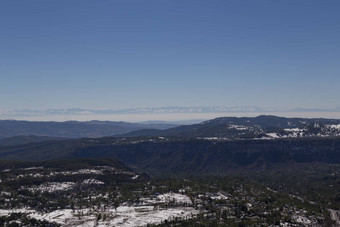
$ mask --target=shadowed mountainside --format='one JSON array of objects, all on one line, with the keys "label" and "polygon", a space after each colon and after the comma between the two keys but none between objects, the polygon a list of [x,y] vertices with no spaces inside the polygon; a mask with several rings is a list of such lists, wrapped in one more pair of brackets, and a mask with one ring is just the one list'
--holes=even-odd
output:
[{"label": "shadowed mountainside", "polygon": [[52,159],[97,158],[114,158],[120,160],[126,165],[139,171],[143,171],[153,175],[202,174],[221,174],[230,171],[247,168],[252,169],[264,169],[280,167],[287,168],[294,164],[307,163],[340,163],[340,138],[298,138],[267,140],[246,140],[224,141],[214,141],[198,139],[170,139],[148,138],[120,139],[109,137],[98,139],[81,139],[57,141],[48,141],[14,146],[0,147],[0,158],[10,160],[40,161]]}]

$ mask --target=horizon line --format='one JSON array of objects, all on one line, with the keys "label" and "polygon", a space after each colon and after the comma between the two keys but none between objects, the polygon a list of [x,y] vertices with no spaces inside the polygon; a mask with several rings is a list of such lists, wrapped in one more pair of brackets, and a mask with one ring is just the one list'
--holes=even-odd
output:
[{"label": "horizon line", "polygon": [[340,112],[261,112],[228,112],[226,113],[173,113],[131,114],[106,114],[76,115],[35,115],[18,117],[5,118],[0,115],[0,120],[26,121],[45,122],[59,122],[76,121],[80,122],[99,121],[105,121],[128,122],[134,123],[145,122],[167,122],[171,123],[176,122],[203,122],[203,121],[221,117],[256,117],[264,115],[269,116],[283,117],[290,118],[319,118],[336,119],[340,119]]}]

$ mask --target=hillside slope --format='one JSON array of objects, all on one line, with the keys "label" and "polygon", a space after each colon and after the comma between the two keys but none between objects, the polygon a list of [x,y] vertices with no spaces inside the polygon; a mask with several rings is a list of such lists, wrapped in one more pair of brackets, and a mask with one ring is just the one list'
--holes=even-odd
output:
[{"label": "hillside slope", "polygon": [[219,174],[239,169],[263,169],[280,167],[288,168],[292,165],[303,163],[340,163],[340,138],[298,138],[267,140],[248,140],[218,141],[198,139],[145,138],[125,139],[120,139],[109,137],[98,139],[82,139],[59,141],[50,141],[14,146],[0,147],[0,158],[8,160],[24,160],[37,161],[61,158],[67,159],[82,158],[114,158],[119,160],[128,166],[139,171],[144,171],[150,174],[168,175],[175,174]]}]

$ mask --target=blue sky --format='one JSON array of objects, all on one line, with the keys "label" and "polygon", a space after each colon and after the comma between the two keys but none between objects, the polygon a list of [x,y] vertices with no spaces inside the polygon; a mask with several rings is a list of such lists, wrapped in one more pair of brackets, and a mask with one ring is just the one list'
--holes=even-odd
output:
[{"label": "blue sky", "polygon": [[309,0],[289,1],[269,0],[265,1],[243,0],[232,1],[224,0],[105,0],[101,1],[75,0],[42,1],[33,0],[27,1],[5,0],[0,2],[0,110],[23,109],[72,108],[115,109],[168,106],[241,106],[331,108],[339,106],[340,90],[340,1],[319,1]]}]

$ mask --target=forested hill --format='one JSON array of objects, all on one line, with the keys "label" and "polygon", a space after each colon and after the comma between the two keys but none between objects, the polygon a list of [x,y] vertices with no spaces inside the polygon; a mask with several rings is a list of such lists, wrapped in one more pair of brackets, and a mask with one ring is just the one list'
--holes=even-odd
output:
[{"label": "forested hill", "polygon": [[184,139],[149,137],[132,139],[107,137],[98,139],[82,139],[58,141],[49,141],[13,146],[0,147],[0,159],[13,160],[38,161],[63,158],[64,159],[87,158],[114,158],[119,160],[131,168],[151,174],[167,175],[178,174],[219,174],[239,169],[252,169],[289,168],[294,165],[313,163],[318,163],[333,164],[340,163],[340,138],[293,138],[273,140],[247,140],[219,141],[199,139]]},{"label": "forested hill", "polygon": [[314,119],[306,118],[288,118],[263,115],[264,116],[252,117],[243,117],[239,118],[235,117],[223,117],[210,120],[197,124],[180,126],[163,130],[155,130],[145,129],[128,133],[122,136],[130,137],[143,136],[173,136],[191,138],[207,138],[211,137],[224,138],[276,138],[299,137],[311,137],[334,136],[340,136],[340,120],[336,119],[326,119],[318,118]]}]

